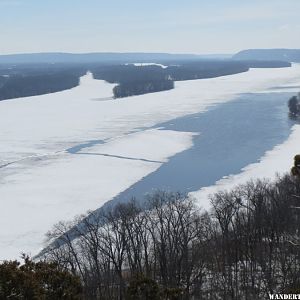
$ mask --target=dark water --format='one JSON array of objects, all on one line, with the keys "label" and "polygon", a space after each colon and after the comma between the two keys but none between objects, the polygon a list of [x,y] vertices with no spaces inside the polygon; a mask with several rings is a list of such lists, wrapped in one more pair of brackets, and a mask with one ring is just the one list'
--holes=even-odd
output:
[{"label": "dark water", "polygon": [[218,105],[210,108],[207,112],[190,115],[157,125],[155,128],[161,127],[165,130],[185,131],[199,133],[199,136],[194,137],[192,147],[172,157],[156,171],[150,174],[107,203],[109,206],[118,202],[126,202],[134,196],[141,199],[144,195],[158,189],[162,190],[186,192],[198,190],[202,187],[211,185],[224,176],[239,173],[243,167],[256,161],[275,146],[282,143],[288,138],[291,128],[295,122],[289,119],[288,114],[287,102],[292,93],[273,93],[271,94],[244,94],[232,102]]},{"label": "dark water", "polygon": [[102,144],[106,143],[102,140],[93,140],[89,141],[85,142],[87,143],[80,144],[70,148],[66,149],[66,153],[67,152],[70,154],[77,154],[84,149],[92,147],[96,145]]}]

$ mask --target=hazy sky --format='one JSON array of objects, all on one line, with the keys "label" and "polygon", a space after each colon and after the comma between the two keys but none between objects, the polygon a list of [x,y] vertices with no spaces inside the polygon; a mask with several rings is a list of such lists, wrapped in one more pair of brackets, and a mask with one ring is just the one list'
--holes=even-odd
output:
[{"label": "hazy sky", "polygon": [[110,52],[131,51],[185,53],[232,53],[247,48],[300,48],[300,0],[170,0],[22,0],[0,0],[0,54],[31,52]]}]

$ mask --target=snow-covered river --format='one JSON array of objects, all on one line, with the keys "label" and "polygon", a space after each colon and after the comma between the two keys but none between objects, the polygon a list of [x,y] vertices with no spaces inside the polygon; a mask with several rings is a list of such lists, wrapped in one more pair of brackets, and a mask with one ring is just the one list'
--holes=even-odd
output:
[{"label": "snow-covered river", "polygon": [[[288,170],[293,152],[299,151],[299,127],[295,124],[290,135],[292,123],[287,117],[286,103],[290,93],[297,93],[300,80],[300,66],[294,64],[292,68],[274,69],[252,69],[248,72],[224,77],[191,81],[177,82],[174,90],[115,100],[111,99],[113,85],[93,79],[90,73],[82,78],[80,86],[70,90],[52,94],[0,102],[0,259],[16,258],[22,252],[35,254],[43,245],[44,234],[58,221],[71,219],[77,215],[100,207],[108,201],[120,195],[125,199],[135,193],[141,194],[154,188],[168,188],[173,190],[194,191],[200,205],[207,206],[207,199],[199,188],[212,185],[210,191],[214,191],[214,183],[226,175],[237,174],[246,166],[256,161],[275,146],[284,142],[284,147],[273,150],[280,160],[276,166],[268,167],[274,156],[268,155],[260,164],[242,172],[247,178],[261,172],[260,165],[274,174],[274,170]],[[230,177],[222,186],[239,182],[241,178]]]}]

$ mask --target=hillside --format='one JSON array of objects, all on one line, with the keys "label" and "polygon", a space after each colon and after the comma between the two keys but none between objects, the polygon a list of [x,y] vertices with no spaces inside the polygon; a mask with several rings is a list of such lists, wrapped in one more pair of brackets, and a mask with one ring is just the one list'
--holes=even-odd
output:
[{"label": "hillside", "polygon": [[209,58],[212,59],[216,59],[220,58],[223,59],[226,55],[206,55],[184,54],[156,53],[117,53],[104,52],[100,53],[30,53],[20,54],[0,55],[0,64],[40,63],[95,63],[93,62],[108,63],[116,62],[118,63],[143,62],[152,61],[150,62],[180,60],[205,59]]},{"label": "hillside", "polygon": [[249,50],[244,50],[239,52],[233,56],[233,59],[240,60],[257,60],[278,61],[299,62],[300,62],[300,49],[247,49]]}]

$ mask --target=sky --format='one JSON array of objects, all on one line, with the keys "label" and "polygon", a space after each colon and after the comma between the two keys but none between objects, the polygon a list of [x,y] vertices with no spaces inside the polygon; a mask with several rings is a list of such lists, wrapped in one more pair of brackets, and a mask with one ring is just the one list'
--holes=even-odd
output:
[{"label": "sky", "polygon": [[184,0],[39,0],[0,0],[0,54],[43,52],[71,52],[75,53],[92,52],[159,52],[209,54],[218,53],[235,53],[243,49],[254,48],[300,48],[300,0]]}]

